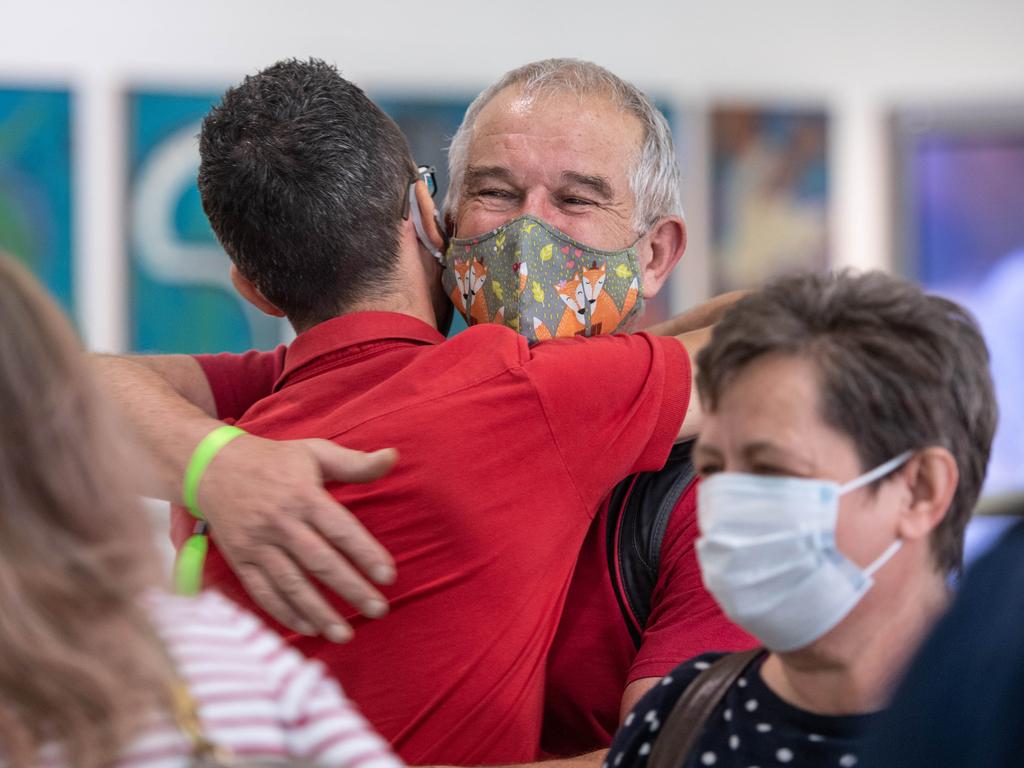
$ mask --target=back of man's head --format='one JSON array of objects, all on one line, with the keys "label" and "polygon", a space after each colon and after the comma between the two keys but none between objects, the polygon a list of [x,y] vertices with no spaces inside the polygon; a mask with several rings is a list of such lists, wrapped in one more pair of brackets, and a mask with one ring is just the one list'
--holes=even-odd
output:
[{"label": "back of man's head", "polygon": [[205,118],[201,130],[199,184],[203,207],[218,238],[240,273],[297,326],[307,327],[347,311],[354,304],[392,290],[399,247],[399,228],[406,192],[415,172],[407,142],[398,127],[358,88],[321,60],[282,60],[230,89]]}]

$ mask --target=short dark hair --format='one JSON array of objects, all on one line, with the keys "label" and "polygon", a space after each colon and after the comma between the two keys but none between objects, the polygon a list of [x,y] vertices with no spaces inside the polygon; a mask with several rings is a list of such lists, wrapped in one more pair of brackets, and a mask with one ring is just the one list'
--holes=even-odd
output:
[{"label": "short dark hair", "polygon": [[781,278],[742,299],[726,313],[697,359],[699,396],[707,410],[714,411],[724,390],[740,371],[757,359],[768,354],[798,355],[812,362],[820,372],[822,416],[826,422],[852,438],[865,471],[907,451],[934,445],[946,447],[956,459],[960,478],[950,509],[931,537],[932,550],[937,567],[948,573],[962,568],[964,530],[983,485],[997,414],[987,348],[976,322],[964,308],[944,298],[928,295],[911,282],[878,272],[861,273],[802,273]]},{"label": "short dark hair", "polygon": [[336,68],[318,59],[303,61],[289,59],[272,65],[227,91],[222,100],[204,119],[200,136],[201,163],[198,178],[203,208],[218,238],[239,271],[297,325],[311,325],[335,316],[366,297],[392,288],[404,198],[415,171],[408,145],[397,125],[355,85],[341,77]]}]

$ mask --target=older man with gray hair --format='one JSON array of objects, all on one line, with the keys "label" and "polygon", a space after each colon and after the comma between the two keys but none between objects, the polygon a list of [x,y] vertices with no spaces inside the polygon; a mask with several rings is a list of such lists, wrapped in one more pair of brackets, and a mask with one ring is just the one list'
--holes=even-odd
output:
[{"label": "older man with gray hair", "polygon": [[[644,302],[658,292],[685,249],[686,231],[680,204],[679,172],[667,121],[639,90],[594,64],[555,58],[511,71],[474,101],[451,146],[451,182],[445,218],[451,244],[442,252],[444,238],[419,192],[410,212],[421,246],[441,261],[444,292],[471,323],[504,323],[532,341],[609,333],[634,327]],[[728,650],[749,644],[749,638],[724,618],[701,584],[691,544],[695,535],[693,477],[687,443],[679,444],[662,470],[627,477],[595,508],[570,584],[552,587],[567,592],[565,613],[549,646],[543,745],[533,745],[537,754],[576,754],[606,746],[620,716],[664,673],[681,659],[709,649]],[[380,583],[390,582],[391,561],[336,501],[321,490],[323,478],[354,480],[376,477],[381,459],[354,455],[318,441],[275,443],[253,437],[236,441],[211,464],[201,488],[201,505],[228,563],[246,563],[241,582],[268,612],[297,631],[319,631],[336,640],[348,630],[339,603],[345,598],[370,615],[382,595],[362,581],[338,553],[343,552]],[[181,475],[195,446],[220,419],[236,419],[273,391],[286,363],[284,352],[210,356],[100,359],[100,367],[161,462],[161,495],[178,501]],[[566,347],[562,389],[581,413],[626,371],[611,369],[582,379],[569,360],[579,357],[578,342]],[[730,298],[707,304],[655,330],[680,336],[692,354]],[[511,450],[516,436],[476,434],[470,418],[450,438],[494,445],[491,456],[508,454],[507,471],[531,486],[530,464]],[[571,428],[572,441],[595,454],[618,451],[617,436],[582,417]],[[536,485],[533,505],[561,496],[589,496],[593,489]],[[677,397],[691,404],[687,422],[691,435],[698,417],[689,398],[690,377],[679,376]],[[303,566],[316,560],[315,576],[342,597],[326,597],[313,586]],[[441,615],[426,631],[445,632],[446,620]],[[523,663],[502,657],[495,664]],[[179,529],[191,526],[179,515]]]},{"label": "older man with gray hair", "polygon": [[[448,226],[459,239],[479,240],[479,235],[501,227],[517,241],[516,273],[486,278],[503,286],[496,298],[484,283],[471,292],[477,311],[459,295],[454,301],[470,322],[494,318],[495,311],[511,298],[505,288],[518,288],[517,314],[505,311],[500,319],[508,325],[518,316],[520,332],[532,340],[578,332],[599,332],[589,326],[601,323],[600,333],[627,329],[640,314],[644,299],[655,296],[685,249],[686,231],[682,216],[680,174],[667,121],[642,92],[596,64],[568,59],[551,59],[529,64],[506,74],[473,101],[448,150],[451,181],[445,205]],[[558,231],[555,244],[571,258],[556,261],[557,267],[522,247],[522,232],[508,232],[508,224],[526,215]],[[577,276],[587,289],[579,305],[571,291],[540,300],[529,288],[539,275],[532,268],[571,286]],[[627,254],[628,268],[605,276],[602,285],[589,285],[584,261],[597,262],[608,251]],[[487,262],[477,241],[473,248],[449,250],[449,267],[470,255]],[[577,310],[577,323],[554,324],[564,310]],[[529,311],[545,304],[555,312],[543,318]],[[525,238],[543,248],[550,239]]]},{"label": "older man with gray hair", "polygon": [[[565,233],[559,243],[577,260],[578,242],[603,251],[635,250],[641,288],[638,303],[657,294],[685,249],[686,231],[682,216],[680,172],[667,119],[640,90],[593,63],[566,59],[538,61],[509,72],[474,100],[449,147],[451,182],[445,204],[447,220],[458,239],[472,241],[495,229],[516,236],[516,222],[540,222]],[[608,742],[624,712],[677,661],[712,648],[741,648],[753,641],[725,619],[702,585],[693,550],[695,526],[695,486],[688,442],[677,445],[663,470],[627,478],[603,504],[585,543],[550,657],[543,747],[550,754],[576,754]],[[681,317],[654,331],[674,334],[715,321],[715,310],[728,304],[721,299],[695,315]],[[519,301],[519,332],[535,339],[534,321],[546,308],[527,289]],[[537,241],[524,237],[515,261],[532,276],[534,265],[543,270],[545,242],[535,254],[527,249]],[[635,314],[601,328],[601,333],[629,330]],[[562,293],[546,300],[558,308],[569,303]],[[594,306],[603,298],[588,295],[584,269],[584,298]],[[602,293],[607,295],[616,276],[606,275]],[[575,264],[564,275],[570,285]],[[455,248],[453,263],[465,254]]]}]

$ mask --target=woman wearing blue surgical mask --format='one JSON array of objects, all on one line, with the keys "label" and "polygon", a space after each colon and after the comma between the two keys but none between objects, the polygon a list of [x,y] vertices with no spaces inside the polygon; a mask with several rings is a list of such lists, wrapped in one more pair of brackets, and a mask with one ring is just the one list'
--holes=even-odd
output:
[{"label": "woman wearing blue surgical mask", "polygon": [[705,584],[731,619],[762,641],[763,649],[745,654],[708,654],[680,665],[628,713],[608,755],[608,766],[857,766],[863,739],[923,636],[948,604],[947,578],[961,567],[964,530],[983,481],[997,415],[986,348],[975,321],[960,307],[889,275],[803,274],[784,278],[742,300],[726,315],[697,361],[705,423],[693,457],[700,472],[698,555]]}]

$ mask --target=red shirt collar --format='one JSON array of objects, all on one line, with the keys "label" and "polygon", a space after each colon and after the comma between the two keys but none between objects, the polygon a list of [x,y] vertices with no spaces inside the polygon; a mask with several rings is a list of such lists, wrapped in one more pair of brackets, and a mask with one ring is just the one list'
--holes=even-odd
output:
[{"label": "red shirt collar", "polygon": [[365,352],[365,345],[389,341],[401,344],[439,344],[446,338],[435,328],[412,316],[394,312],[357,312],[336,317],[318,324],[297,336],[286,351],[283,372],[274,387],[274,392],[286,385],[296,372],[327,356],[335,363],[357,348]]}]

